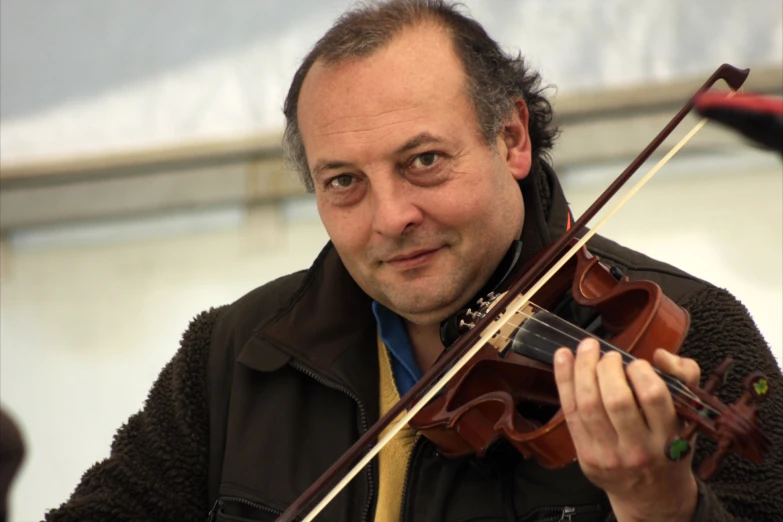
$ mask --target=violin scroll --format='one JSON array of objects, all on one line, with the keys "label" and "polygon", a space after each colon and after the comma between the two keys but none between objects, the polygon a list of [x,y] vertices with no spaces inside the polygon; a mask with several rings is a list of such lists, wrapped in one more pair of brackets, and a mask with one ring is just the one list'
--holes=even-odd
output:
[{"label": "violin scroll", "polygon": [[718,450],[701,462],[697,471],[698,477],[706,481],[717,471],[724,457],[732,451],[754,462],[761,462],[763,455],[769,448],[770,442],[761,430],[755,403],[763,399],[768,395],[769,389],[767,378],[759,372],[752,373],[744,380],[744,394],[733,404],[725,405],[713,394],[725,380],[726,374],[734,363],[730,357],[714,369],[703,389],[684,385],[698,400],[689,402],[675,401],[676,412],[688,422],[681,433],[672,437],[667,445],[666,454],[670,460],[677,461],[689,454],[692,448],[690,441],[695,433],[701,433],[716,441]]}]

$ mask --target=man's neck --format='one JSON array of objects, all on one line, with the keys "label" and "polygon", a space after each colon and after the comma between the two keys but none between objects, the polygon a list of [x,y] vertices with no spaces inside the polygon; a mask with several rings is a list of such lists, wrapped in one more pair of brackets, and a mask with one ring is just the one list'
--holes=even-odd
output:
[{"label": "man's neck", "polygon": [[417,363],[422,372],[425,373],[432,367],[445,348],[440,339],[440,329],[438,324],[424,326],[415,324],[405,320],[404,323],[414,354]]}]

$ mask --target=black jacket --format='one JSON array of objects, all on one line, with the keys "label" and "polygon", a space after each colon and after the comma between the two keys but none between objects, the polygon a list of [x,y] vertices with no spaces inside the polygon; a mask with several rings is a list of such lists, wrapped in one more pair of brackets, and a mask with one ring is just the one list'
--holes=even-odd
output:
[{"label": "black jacket", "polygon": [[[191,324],[174,359],[163,369],[142,411],[132,417],[115,437],[110,458],[89,469],[69,501],[47,515],[47,521],[147,520],[156,521],[205,520],[210,511],[213,520],[273,520],[378,418],[378,368],[375,325],[368,298],[349,276],[332,246],[328,244],[311,268],[265,284],[229,306],[202,313]],[[602,238],[593,239],[589,250],[630,277],[652,280],[691,314],[691,326],[681,354],[698,360],[705,374],[728,354],[735,358],[737,377],[758,369],[767,373],[773,391],[760,409],[764,429],[774,444],[764,463],[756,465],[732,456],[707,485],[701,483],[697,521],[745,520],[764,521],[783,520],[783,380],[774,358],[744,307],[727,292]],[[426,439],[415,445],[402,498],[405,521],[604,520],[611,516],[605,494],[587,481],[576,464],[558,472],[545,470],[501,444],[485,458],[444,459]],[[568,208],[555,176],[546,166],[523,184],[526,212],[523,257],[528,258],[565,230]],[[372,520],[378,479],[372,463],[326,508],[319,521]],[[739,395],[741,378],[724,385],[722,399],[731,402]],[[695,462],[715,448],[709,441],[699,441]]]}]

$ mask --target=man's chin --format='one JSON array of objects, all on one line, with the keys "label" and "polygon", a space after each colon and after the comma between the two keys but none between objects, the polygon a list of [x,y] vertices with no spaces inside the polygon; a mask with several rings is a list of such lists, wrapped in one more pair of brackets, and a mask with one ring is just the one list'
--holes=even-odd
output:
[{"label": "man's chin", "polygon": [[426,298],[414,300],[408,299],[401,300],[390,298],[384,305],[408,321],[423,326],[427,325],[438,324],[463,307],[454,299],[435,299],[431,296],[427,296]]}]

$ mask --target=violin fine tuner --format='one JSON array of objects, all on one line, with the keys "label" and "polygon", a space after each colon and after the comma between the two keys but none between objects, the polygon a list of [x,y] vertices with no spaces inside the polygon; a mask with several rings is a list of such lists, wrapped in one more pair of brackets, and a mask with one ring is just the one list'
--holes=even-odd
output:
[{"label": "violin fine tuner", "polygon": [[459,325],[461,329],[472,329],[474,326],[475,328],[475,323],[469,322],[471,323],[465,322],[465,321],[461,319]]},{"label": "violin fine tuner", "polygon": [[479,308],[475,311],[469,308],[459,314],[458,313],[459,319],[458,327],[461,332],[469,330],[475,327],[476,325],[475,321],[484,317],[489,309],[492,303],[498,298],[498,294],[491,292],[484,298],[479,298],[476,302]]}]

